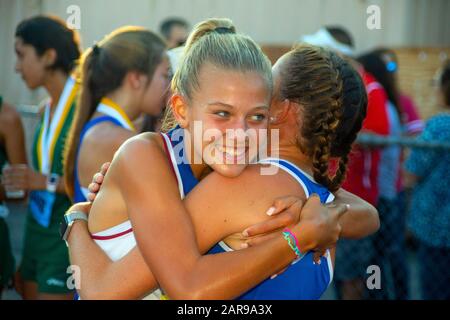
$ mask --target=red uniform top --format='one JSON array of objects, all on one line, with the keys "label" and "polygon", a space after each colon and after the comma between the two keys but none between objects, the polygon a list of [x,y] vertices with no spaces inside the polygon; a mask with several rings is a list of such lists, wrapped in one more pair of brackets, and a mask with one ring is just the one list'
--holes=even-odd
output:
[{"label": "red uniform top", "polygon": [[[364,148],[359,145],[355,145],[352,150],[349,160],[347,177],[342,186],[346,190],[359,196],[373,205],[377,205],[378,195],[378,169],[380,158],[380,150]],[[362,132],[370,132],[382,135],[389,135],[389,126],[387,108],[387,96],[383,88],[375,79],[372,75],[361,69],[360,73],[364,82],[368,96],[368,100],[367,115],[363,123]]]}]

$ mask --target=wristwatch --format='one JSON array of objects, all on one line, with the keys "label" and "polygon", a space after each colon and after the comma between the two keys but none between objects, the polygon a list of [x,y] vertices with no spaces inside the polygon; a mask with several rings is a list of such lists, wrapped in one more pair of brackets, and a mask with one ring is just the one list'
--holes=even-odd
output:
[{"label": "wristwatch", "polygon": [[55,193],[57,189],[58,184],[60,179],[59,175],[53,173],[47,176],[46,188],[47,190],[48,191],[52,193]]},{"label": "wristwatch", "polygon": [[70,211],[65,214],[60,226],[60,234],[62,238],[66,243],[67,245],[67,240],[72,226],[75,221],[80,220],[88,221],[88,217],[87,216],[84,212],[78,211]]}]

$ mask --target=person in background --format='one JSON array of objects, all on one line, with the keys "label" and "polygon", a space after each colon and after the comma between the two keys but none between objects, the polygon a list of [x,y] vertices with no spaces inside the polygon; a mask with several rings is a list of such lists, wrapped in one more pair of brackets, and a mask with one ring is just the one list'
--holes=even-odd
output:
[{"label": "person in background", "polygon": [[373,51],[374,53],[380,55],[384,62],[388,71],[387,80],[392,88],[392,92],[397,96],[399,110],[401,113],[401,121],[404,127],[404,134],[410,136],[414,136],[421,133],[424,127],[424,123],[412,98],[400,90],[398,80],[398,75],[399,65],[397,55],[393,50],[386,48],[379,48]]},{"label": "person in background", "polygon": [[48,16],[35,16],[22,21],[17,27],[15,34],[16,70],[30,89],[45,88],[51,99],[43,106],[42,115],[38,124],[32,150],[32,166],[11,167],[4,171],[4,184],[8,189],[29,191],[30,195],[21,263],[16,278],[16,288],[24,299],[72,299],[71,290],[67,286],[69,260],[67,246],[60,240],[59,233],[60,222],[65,212],[70,206],[71,202],[66,193],[63,181],[63,154],[67,134],[71,125],[79,85],[71,75],[75,67],[80,54],[78,34],[67,27],[65,22],[59,18]]},{"label": "person in background", "polygon": [[[406,237],[406,207],[402,191],[401,172],[402,147],[398,145],[388,145],[382,149],[378,176],[379,196],[377,208],[380,215],[381,229],[374,237],[375,254],[372,265],[383,266],[382,279],[383,287],[379,290],[375,290],[371,296],[378,299],[390,299],[387,289],[393,288],[393,300],[407,300],[409,295],[409,269],[407,263]],[[393,73],[396,69],[384,56],[383,51],[375,50],[359,57],[358,61],[364,66],[365,70],[371,73],[384,88],[388,97],[387,106],[388,110],[390,137],[399,138],[408,132],[408,125],[402,121],[408,118],[403,109]],[[386,274],[393,275],[388,279]]]},{"label": "person in background", "polygon": [[[23,165],[27,163],[23,128],[19,113],[15,109],[14,107],[4,102],[2,96],[0,96],[0,179],[2,170],[8,163],[11,165]],[[1,298],[3,289],[11,284],[15,269],[15,262],[11,247],[8,225],[5,220],[9,213],[8,208],[3,203],[7,194],[4,189],[2,184],[0,184],[0,300]]]},{"label": "person in background", "polygon": [[139,132],[133,122],[142,114],[157,116],[161,113],[168,87],[169,65],[164,41],[159,35],[142,27],[126,26],[115,30],[83,54],[80,64],[82,85],[75,115],[68,139],[64,162],[65,181],[67,193],[73,198],[74,203],[87,201],[87,187],[91,177],[102,163],[111,161],[115,153],[124,142]]},{"label": "person in background", "polygon": [[[139,128],[141,133],[146,132],[159,132],[161,129],[163,115],[165,111],[166,106],[169,105],[169,99],[172,93],[169,86],[167,91],[166,98],[162,107],[161,105],[161,110],[163,110],[160,115],[156,116],[149,115],[147,114],[143,114],[138,123],[135,122],[137,128]],[[182,55],[184,51],[184,46],[180,47],[174,48],[167,51],[167,55],[169,59],[170,66],[169,77],[170,82],[180,63]]]},{"label": "person in background", "polygon": [[[352,36],[345,28],[338,26],[325,26],[313,34],[301,37],[300,41],[334,50],[347,58],[359,72],[365,85],[368,97],[367,115],[363,123],[362,133],[370,133],[380,135],[389,135],[389,125],[386,105],[387,97],[385,90],[363,66],[353,59],[354,53],[354,42]],[[336,254],[335,287],[338,299],[362,299],[368,296],[364,280],[367,276],[367,268],[371,263],[374,252],[372,237],[357,240],[343,239],[338,242]],[[378,167],[380,159],[380,149],[371,148],[355,144],[349,158],[347,177],[342,186],[346,190],[360,197],[376,207],[378,200]]]},{"label": "person in background", "polygon": [[[450,262],[450,189],[448,189],[450,168],[450,154],[448,150],[430,149],[413,149],[404,166],[404,181],[405,187],[413,188],[411,198],[410,215],[408,219],[408,226],[419,244],[418,259],[422,298],[428,299],[450,300],[450,273],[448,269]],[[450,61],[446,61],[439,79],[439,98],[444,110],[428,120],[423,131],[416,139],[425,142],[429,141],[442,142],[450,142]]]},{"label": "person in background", "polygon": [[189,25],[184,19],[180,18],[171,17],[163,21],[160,26],[160,32],[166,41],[168,49],[171,49],[183,46],[186,41],[189,34]]}]

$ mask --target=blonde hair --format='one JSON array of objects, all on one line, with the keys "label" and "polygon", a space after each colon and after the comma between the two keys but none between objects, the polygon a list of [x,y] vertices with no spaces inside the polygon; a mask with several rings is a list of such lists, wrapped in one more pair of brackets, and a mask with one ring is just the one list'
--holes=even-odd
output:
[{"label": "blonde hair", "polygon": [[[188,100],[191,100],[193,92],[200,89],[199,80],[199,76],[202,66],[206,63],[210,63],[226,70],[230,70],[242,72],[257,72],[264,78],[271,93],[273,85],[272,81],[271,64],[258,45],[249,37],[241,34],[237,34],[234,25],[230,19],[220,18],[213,18],[203,21],[196,25],[188,38],[180,64],[171,82],[171,89],[174,94],[180,94]],[[172,108],[169,105],[166,110],[162,127],[163,132],[169,130],[177,124],[172,112]]]}]

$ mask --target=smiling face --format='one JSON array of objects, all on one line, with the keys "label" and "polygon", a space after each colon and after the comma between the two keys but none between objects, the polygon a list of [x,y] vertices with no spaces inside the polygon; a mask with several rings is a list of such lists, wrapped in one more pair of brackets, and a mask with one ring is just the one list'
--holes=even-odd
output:
[{"label": "smiling face", "polygon": [[16,38],[15,45],[15,50],[17,58],[15,69],[17,73],[19,73],[26,84],[30,89],[35,89],[43,85],[47,71],[47,65],[50,63],[47,61],[48,57],[45,53],[41,56],[38,55],[34,47],[31,45],[24,43],[21,38]]},{"label": "smiling face", "polygon": [[[247,164],[255,159],[257,155],[259,143],[265,143],[266,136],[259,130],[267,129],[268,123],[270,99],[271,94],[265,79],[255,72],[226,71],[207,62],[200,70],[199,79],[199,88],[193,93],[192,98],[187,104],[185,122],[181,121],[182,126],[190,130],[191,141],[194,141],[194,123],[200,121],[202,125],[202,144],[194,143],[193,152],[195,157],[200,158],[215,171],[224,176],[233,177],[238,175],[243,171]],[[257,134],[248,134],[250,129]],[[260,141],[260,134],[264,141]]]}]

